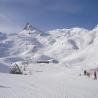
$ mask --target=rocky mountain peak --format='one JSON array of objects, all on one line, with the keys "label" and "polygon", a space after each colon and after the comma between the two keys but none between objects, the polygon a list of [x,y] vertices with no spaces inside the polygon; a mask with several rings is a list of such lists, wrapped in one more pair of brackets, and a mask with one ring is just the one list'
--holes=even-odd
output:
[{"label": "rocky mountain peak", "polygon": [[29,30],[33,31],[35,29],[29,22],[27,23],[26,24],[24,28],[24,30]]}]

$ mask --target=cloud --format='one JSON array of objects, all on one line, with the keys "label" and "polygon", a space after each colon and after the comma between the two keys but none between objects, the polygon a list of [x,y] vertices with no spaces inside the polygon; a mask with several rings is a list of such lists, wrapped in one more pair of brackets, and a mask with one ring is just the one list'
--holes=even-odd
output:
[{"label": "cloud", "polygon": [[22,25],[29,21],[29,22],[33,21],[33,24],[41,25],[41,26],[45,24],[47,21],[47,24],[50,23],[49,20],[52,20],[57,21],[51,18],[55,17],[55,14],[53,14],[55,11],[56,15],[62,16],[62,11],[63,13],[63,14],[70,13],[75,13],[73,12],[77,11],[77,6],[73,5],[69,3],[65,0],[0,0],[0,31],[5,32],[17,32],[19,28],[20,31],[20,26],[22,29]]},{"label": "cloud", "polygon": [[[40,6],[44,9],[49,10],[47,11],[52,11],[61,12],[59,11],[67,13],[72,13],[77,12],[80,8],[81,7],[74,2],[71,1],[73,0],[42,0],[43,1],[40,0],[38,1],[42,1],[40,2]],[[74,0],[74,1],[75,1],[76,0]],[[43,7],[43,5],[44,5],[44,6]]]},{"label": "cloud", "polygon": [[65,4],[62,8],[62,5],[53,5],[48,8],[50,11],[63,12],[66,14],[67,13],[74,13],[78,11],[80,9],[78,7],[71,5],[67,5]]},{"label": "cloud", "polygon": [[12,20],[3,14],[0,14],[0,32],[9,33],[15,33],[19,31],[20,29],[21,28],[13,23],[15,22],[12,22]]},{"label": "cloud", "polygon": [[[61,26],[63,27],[67,25],[67,26],[72,24],[75,25],[79,24],[79,25],[83,24],[87,24],[87,19],[90,23],[91,20],[91,24],[98,21],[95,20],[98,20],[97,17],[98,15],[95,14],[97,14],[97,10],[96,10],[98,7],[96,2],[97,2],[98,2],[97,0],[96,1],[86,0],[0,0],[0,31],[9,32],[17,31],[21,30],[21,29],[26,22],[30,22],[36,26],[37,26],[43,29],[47,28],[47,29],[53,28],[59,25],[59,27]],[[94,2],[96,3],[93,4],[93,2]],[[92,18],[95,17],[94,19]],[[49,27],[50,25],[50,28]]]},{"label": "cloud", "polygon": [[[15,2],[13,2],[13,1],[13,0],[5,0],[0,0],[0,32],[13,33],[14,32],[15,33],[21,30],[20,28],[22,28],[21,25],[23,22],[24,21],[22,17],[24,17],[22,14],[21,10],[20,12],[21,8],[19,4],[19,8],[17,4],[17,3],[21,3],[20,4],[22,3],[18,1],[20,0],[14,0],[15,1]],[[12,2],[14,3],[13,5]],[[19,9],[20,7],[20,11]]]}]

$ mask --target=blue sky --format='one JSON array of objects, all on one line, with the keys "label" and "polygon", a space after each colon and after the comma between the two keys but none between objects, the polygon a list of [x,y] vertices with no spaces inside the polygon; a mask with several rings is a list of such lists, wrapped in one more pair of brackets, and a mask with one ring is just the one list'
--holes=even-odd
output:
[{"label": "blue sky", "polygon": [[78,27],[82,27],[90,29],[94,27],[97,23],[98,25],[98,0],[0,0],[0,31],[3,32],[10,32],[12,33],[21,31],[24,26],[27,22],[29,22],[34,26],[42,30],[43,31],[51,30],[52,29],[63,28]]}]

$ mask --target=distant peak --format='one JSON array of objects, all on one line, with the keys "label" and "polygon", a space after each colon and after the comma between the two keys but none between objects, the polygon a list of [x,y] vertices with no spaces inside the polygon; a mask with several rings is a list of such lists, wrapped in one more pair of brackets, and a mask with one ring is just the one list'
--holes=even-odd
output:
[{"label": "distant peak", "polygon": [[[28,21],[28,24],[27,22],[23,30],[23,31],[27,31],[24,33],[29,34],[35,34],[33,33],[38,34],[43,34],[43,32],[35,27],[33,25],[32,27],[32,23],[31,25]],[[21,34],[22,34],[22,33],[21,32]]]},{"label": "distant peak", "polygon": [[98,32],[98,23],[94,28],[93,30]]},{"label": "distant peak", "polygon": [[95,28],[98,28],[98,24],[97,24]]},{"label": "distant peak", "polygon": [[29,22],[25,24],[27,25],[24,27],[24,30],[31,30],[31,32],[34,28],[35,29]]}]

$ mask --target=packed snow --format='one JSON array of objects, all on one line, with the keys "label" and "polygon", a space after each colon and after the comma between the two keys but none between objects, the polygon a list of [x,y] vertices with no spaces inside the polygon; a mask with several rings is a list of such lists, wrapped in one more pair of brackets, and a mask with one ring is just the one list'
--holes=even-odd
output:
[{"label": "packed snow", "polygon": [[[7,34],[0,32],[0,98],[98,98],[98,80],[94,80],[94,75],[93,75],[89,78],[88,76],[84,76],[83,71],[86,70],[90,71],[91,70],[95,71],[95,69],[98,75],[98,51],[97,53],[98,47],[98,26],[91,30],[89,30],[82,28],[77,27],[68,29],[62,29],[52,30],[47,32],[43,32],[40,30],[32,26],[31,24],[27,23],[24,29],[20,32],[19,33]],[[23,74],[24,75],[18,74],[10,74],[11,69],[16,63],[22,72]]]}]

